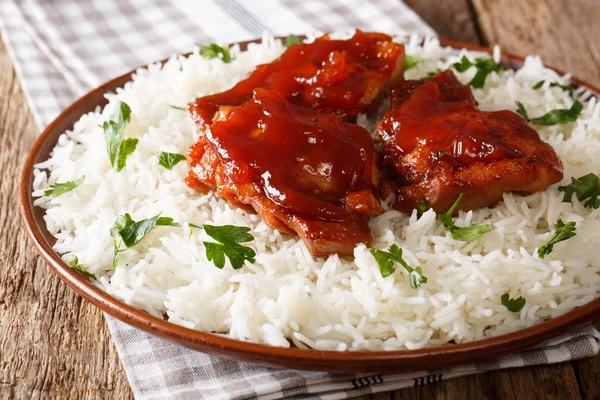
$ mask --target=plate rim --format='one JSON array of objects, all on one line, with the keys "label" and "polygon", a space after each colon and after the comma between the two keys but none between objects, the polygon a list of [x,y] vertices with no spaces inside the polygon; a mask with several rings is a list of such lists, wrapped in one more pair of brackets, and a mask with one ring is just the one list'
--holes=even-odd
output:
[{"label": "plate rim", "polygon": [[[49,234],[43,220],[43,210],[33,206],[32,187],[34,165],[47,157],[61,134],[72,127],[82,114],[107,103],[104,94],[124,85],[138,69],[148,67],[144,65],[106,82],[78,99],[61,112],[57,118],[49,124],[35,141],[28,154],[22,169],[19,185],[20,210],[28,234],[38,252],[55,273],[75,292],[106,313],[132,326],[159,337],[194,350],[234,360],[248,362],[269,367],[298,369],[318,371],[355,373],[402,372],[446,367],[461,363],[479,361],[532,346],[600,316],[600,297],[559,316],[524,329],[509,333],[465,343],[413,350],[367,351],[341,351],[287,348],[239,340],[187,328],[158,318],[118,300],[90,283],[87,277],[71,269],[52,248],[48,238]],[[457,41],[440,39],[440,45],[492,54],[494,49]],[[523,65],[524,58],[509,53],[501,52],[501,61],[514,69]],[[571,85],[587,87],[595,95],[600,97],[600,89],[575,77],[570,78]],[[249,43],[260,43],[260,39],[234,43],[245,49]],[[566,75],[560,70],[547,66],[561,75]],[[165,63],[172,57],[159,61]]]}]

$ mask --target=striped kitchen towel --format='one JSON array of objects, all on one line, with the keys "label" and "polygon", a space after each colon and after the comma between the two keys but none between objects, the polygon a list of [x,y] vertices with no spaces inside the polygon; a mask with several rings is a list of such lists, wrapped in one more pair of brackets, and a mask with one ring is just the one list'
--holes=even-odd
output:
[{"label": "striped kitchen towel", "polygon": [[[176,1],[160,0],[97,0],[75,1],[53,0],[1,0],[0,5],[0,27],[3,40],[13,61],[39,129],[43,128],[70,103],[98,85],[135,67],[192,50],[194,43],[233,42],[257,38],[265,32],[275,35],[300,34],[312,31],[331,31],[354,27],[397,34],[417,33],[423,36],[435,35],[434,31],[399,0],[275,0],[263,1],[239,0]],[[422,370],[407,374],[333,374],[318,372],[273,369],[216,358],[180,347],[151,336],[107,316],[108,323],[135,396],[140,399],[250,398],[273,399],[287,397],[337,399],[431,383],[450,378],[492,370],[573,360],[598,354],[600,335],[592,326],[585,326],[531,349],[484,362],[433,371]]]}]

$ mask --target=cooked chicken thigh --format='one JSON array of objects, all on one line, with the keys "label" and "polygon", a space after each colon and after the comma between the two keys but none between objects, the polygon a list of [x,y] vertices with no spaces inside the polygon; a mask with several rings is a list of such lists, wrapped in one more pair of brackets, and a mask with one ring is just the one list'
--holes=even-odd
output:
[{"label": "cooked chicken thigh", "polygon": [[360,126],[345,122],[335,114],[321,114],[308,107],[290,104],[281,93],[261,88],[255,90],[253,98],[239,107],[222,106],[198,143],[191,148],[189,158],[191,170],[186,182],[193,188],[200,191],[215,189],[219,195],[231,204],[260,214],[267,224],[284,232],[296,232],[305,242],[314,255],[321,256],[334,253],[351,254],[356,244],[372,242],[366,218],[381,212],[376,190],[379,174],[376,164],[376,152],[369,132]]},{"label": "cooked chicken thigh", "polygon": [[531,193],[540,191],[562,179],[562,163],[551,146],[541,140],[537,132],[529,126],[525,120],[512,111],[487,112],[479,110],[470,88],[460,83],[451,71],[444,71],[427,80],[397,82],[392,89],[391,109],[378,124],[378,134],[383,142],[383,165],[393,168],[394,176],[382,182],[380,189],[382,197],[395,194],[394,209],[409,212],[425,203],[437,212],[446,212],[461,193],[465,195],[458,208],[464,210],[493,205],[501,199],[504,192],[514,191]]}]

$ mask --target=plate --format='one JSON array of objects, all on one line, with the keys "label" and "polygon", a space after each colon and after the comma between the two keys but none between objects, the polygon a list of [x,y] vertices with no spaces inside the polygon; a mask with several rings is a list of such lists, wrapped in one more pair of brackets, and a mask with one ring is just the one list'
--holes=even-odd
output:
[{"label": "plate", "polygon": [[[43,218],[45,210],[33,206],[32,189],[34,164],[47,159],[61,134],[72,127],[82,114],[93,111],[97,106],[104,106],[107,102],[103,94],[122,86],[131,79],[133,71],[108,82],[90,92],[65,109],[40,135],[29,152],[22,171],[20,186],[20,199],[21,211],[27,231],[37,250],[56,274],[70,286],[73,290],[106,313],[144,331],[180,345],[209,354],[236,360],[274,367],[335,372],[359,372],[363,373],[412,371],[422,369],[441,368],[456,364],[478,361],[520,350],[538,343],[596,318],[600,317],[600,298],[558,317],[512,333],[467,343],[415,350],[341,352],[284,348],[242,341],[186,328],[152,316],[143,311],[134,308],[100,290],[89,282],[85,276],[71,269],[52,248],[56,240],[47,230]],[[440,45],[492,54],[493,50],[459,42],[442,40]],[[502,64],[517,70],[523,65],[523,58],[502,53]],[[600,89],[573,77],[570,82],[574,87],[585,86],[596,96],[600,96]],[[250,42],[241,42],[240,47],[244,50]]]}]

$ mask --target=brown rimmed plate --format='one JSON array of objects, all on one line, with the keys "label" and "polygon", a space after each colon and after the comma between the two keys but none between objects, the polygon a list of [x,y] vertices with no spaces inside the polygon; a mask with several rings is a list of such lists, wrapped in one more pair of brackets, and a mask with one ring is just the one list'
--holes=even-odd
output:
[{"label": "brown rimmed plate", "polygon": [[[44,131],[34,143],[23,167],[20,185],[20,196],[21,212],[29,235],[38,251],[54,271],[77,293],[108,314],[147,332],[180,345],[202,352],[231,359],[273,367],[337,372],[396,372],[445,367],[456,364],[477,361],[512,352],[534,345],[581,324],[600,317],[600,299],[595,300],[568,313],[525,329],[508,334],[467,343],[415,350],[342,352],[283,348],[241,341],[189,329],[152,316],[143,311],[134,308],[100,290],[89,282],[87,277],[71,269],[52,248],[56,240],[47,230],[43,218],[45,210],[33,206],[32,189],[34,164],[46,160],[61,134],[72,127],[81,115],[107,103],[104,94],[122,86],[131,79],[132,71],[106,83],[79,99],[63,111]],[[459,42],[441,40],[441,45],[467,49],[492,54],[490,49]],[[523,65],[523,58],[502,53],[502,63],[516,70]],[[600,96],[600,89],[573,77],[570,83],[575,86],[586,86],[595,96]],[[239,44],[244,50],[249,42],[244,42]]]}]

